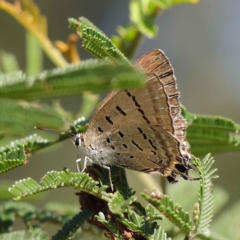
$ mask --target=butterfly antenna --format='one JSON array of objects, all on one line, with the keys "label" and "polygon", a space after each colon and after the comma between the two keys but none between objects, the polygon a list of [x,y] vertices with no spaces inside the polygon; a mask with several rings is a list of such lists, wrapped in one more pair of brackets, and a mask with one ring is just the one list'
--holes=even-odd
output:
[{"label": "butterfly antenna", "polygon": [[[59,108],[62,113],[64,118],[66,119],[64,120],[67,120],[67,123],[68,121],[71,126],[71,121],[67,115],[66,114],[62,107],[57,103],[56,104],[58,108]],[[78,133],[77,129],[75,125],[73,125],[74,129],[75,129],[76,133]],[[75,135],[73,134],[72,134],[73,136]]]},{"label": "butterfly antenna", "polygon": [[50,131],[59,132],[64,132],[61,130],[48,128],[37,127],[39,126],[34,126],[34,129],[46,131]]}]

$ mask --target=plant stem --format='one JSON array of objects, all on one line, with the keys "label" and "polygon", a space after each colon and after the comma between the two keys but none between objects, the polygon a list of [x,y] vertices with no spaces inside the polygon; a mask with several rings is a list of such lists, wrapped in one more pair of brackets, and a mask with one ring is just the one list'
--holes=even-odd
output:
[{"label": "plant stem", "polygon": [[[125,55],[128,59],[131,59],[133,56],[143,36],[143,34],[137,29],[136,33],[132,41],[130,42],[129,43],[127,47],[125,47],[123,46],[124,42],[124,38],[122,42],[121,40],[122,46],[120,44],[119,48]],[[160,13],[162,9],[158,7],[155,7],[150,15],[150,16],[154,18]]]}]

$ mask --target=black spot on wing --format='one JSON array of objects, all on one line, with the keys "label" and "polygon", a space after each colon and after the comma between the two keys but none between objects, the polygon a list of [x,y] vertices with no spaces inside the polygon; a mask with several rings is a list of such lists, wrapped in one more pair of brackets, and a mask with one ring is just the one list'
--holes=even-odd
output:
[{"label": "black spot on wing", "polygon": [[113,125],[113,123],[109,116],[105,116],[105,118],[108,122],[109,123],[112,125]]},{"label": "black spot on wing", "polygon": [[120,113],[124,116],[128,115],[118,106],[116,106],[116,108],[118,111]]},{"label": "black spot on wing", "polygon": [[153,144],[151,140],[148,140],[148,141],[152,147],[153,148],[156,150],[157,150],[157,147]]},{"label": "black spot on wing", "polygon": [[119,136],[122,138],[124,137],[124,134],[120,131],[118,131]]},{"label": "black spot on wing", "polygon": [[147,136],[146,135],[141,128],[137,128],[140,133],[141,135],[142,133],[143,138],[146,139],[147,139]]},{"label": "black spot on wing", "polygon": [[143,151],[143,149],[134,141],[131,142],[141,151]]},{"label": "black spot on wing", "polygon": [[103,133],[103,130],[99,127],[98,126],[98,131],[102,133]]}]

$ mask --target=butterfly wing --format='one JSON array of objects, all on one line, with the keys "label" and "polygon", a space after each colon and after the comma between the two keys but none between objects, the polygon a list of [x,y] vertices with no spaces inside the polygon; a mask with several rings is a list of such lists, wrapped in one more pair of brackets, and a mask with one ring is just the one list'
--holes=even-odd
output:
[{"label": "butterfly wing", "polygon": [[112,165],[126,168],[138,171],[149,173],[157,172],[167,177],[171,182],[176,182],[176,174],[180,174],[187,178],[188,167],[183,160],[180,153],[178,140],[172,135],[168,133],[160,127],[145,124],[141,125],[135,124],[137,125],[123,126],[120,129],[116,128],[111,132],[107,132],[101,135],[91,144],[91,148],[88,149],[89,154],[95,157],[95,160],[101,165]]},{"label": "butterfly wing", "polygon": [[176,82],[173,69],[168,59],[162,51],[158,50],[153,50],[139,58],[136,63],[136,66],[146,72],[146,83],[145,88],[128,90],[116,90],[109,93],[91,119],[88,129],[84,136],[85,145],[88,146],[100,135],[108,131],[111,132],[116,128],[138,124],[143,124],[159,126],[164,130],[172,134],[180,143],[180,148],[182,153],[187,159],[191,159],[191,155],[188,151],[189,146],[185,138],[186,123],[180,114],[179,94],[177,90]]}]

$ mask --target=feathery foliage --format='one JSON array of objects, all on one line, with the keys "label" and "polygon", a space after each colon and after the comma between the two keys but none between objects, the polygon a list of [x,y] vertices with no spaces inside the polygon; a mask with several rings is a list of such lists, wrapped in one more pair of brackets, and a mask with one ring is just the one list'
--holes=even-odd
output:
[{"label": "feathery foliage", "polygon": [[72,236],[78,229],[91,215],[91,211],[90,210],[86,210],[81,212],[80,212],[76,215],[70,220],[64,223],[64,224],[61,230],[58,231],[52,238],[52,240],[67,239],[71,238]]},{"label": "feathery foliage", "polygon": [[156,207],[159,212],[160,212],[167,218],[177,226],[185,232],[188,233],[191,231],[192,225],[192,223],[189,214],[182,209],[178,204],[174,204],[172,200],[166,195],[161,199],[160,200],[154,197],[149,196],[145,193],[143,193],[142,196],[150,203],[155,207]]},{"label": "feathery foliage", "polygon": [[142,72],[128,65],[122,63],[114,64],[108,61],[100,60],[87,60],[75,65],[71,65],[64,68],[59,68],[43,72],[34,77],[32,76],[27,76],[23,73],[4,75],[0,76],[0,94],[2,98],[22,99],[29,100],[44,98],[64,96],[72,95],[82,93],[85,91],[92,91],[96,92],[108,90],[115,88],[134,88],[143,86],[144,80],[144,76]]},{"label": "feathery foliage", "polygon": [[43,240],[47,240],[49,239],[46,233],[44,233],[41,229],[37,228],[38,229],[31,229],[27,231],[19,230],[21,231],[14,231],[10,233],[0,234],[0,240],[15,240],[13,239],[22,240],[39,239]]},{"label": "feathery foliage", "polygon": [[25,154],[25,150],[23,145],[20,145],[9,148],[4,148],[0,150],[0,173],[3,173],[12,170],[12,169],[22,165],[26,164],[27,160],[27,158]]},{"label": "feathery foliage", "polygon": [[52,189],[63,187],[71,186],[82,191],[88,192],[95,196],[101,197],[102,199],[109,198],[108,194],[103,195],[100,193],[109,187],[104,185],[105,186],[97,187],[98,182],[94,180],[85,173],[76,173],[70,172],[67,168],[59,172],[55,171],[48,172],[42,179],[40,183],[38,183],[31,178],[25,179],[17,182],[9,190],[12,194],[16,196],[14,199],[16,201],[28,196]]},{"label": "feathery foliage", "polygon": [[240,128],[240,125],[229,119],[221,117],[213,116],[196,115],[191,114],[184,109],[183,115],[187,120],[189,124],[187,131],[187,138],[191,145],[191,151],[196,155],[204,155],[209,152],[213,153],[227,151],[240,151],[240,136],[239,132]]},{"label": "feathery foliage", "polygon": [[149,238],[149,240],[171,240],[171,238],[167,238],[166,234],[162,228],[163,227],[159,226],[154,230],[154,232]]},{"label": "feathery foliage", "polygon": [[[33,129],[34,126],[40,126],[43,128],[53,128],[57,129],[59,128],[63,128],[64,124],[63,118],[59,112],[55,108],[51,108],[47,106],[41,104],[31,103],[20,101],[17,102],[9,99],[0,99],[0,113],[1,111],[0,120],[0,129],[1,135],[8,136],[22,136],[28,132]],[[24,91],[21,92],[24,94]],[[28,116],[31,115],[31,117]]]},{"label": "feathery foliage", "polygon": [[115,60],[121,61],[127,64],[130,64],[128,60],[118,49],[109,38],[105,37],[107,36],[100,31],[99,31],[97,27],[92,23],[88,20],[85,18],[80,18],[79,21],[78,21],[74,19],[69,19],[69,21],[70,27],[74,29],[78,34],[82,40],[84,49],[85,49],[93,54],[99,58],[105,59],[109,59],[115,62],[117,61]]},{"label": "feathery foliage", "polygon": [[209,226],[211,221],[212,221],[213,211],[213,186],[211,180],[218,177],[219,176],[213,175],[216,171],[218,169],[210,169],[214,161],[212,157],[208,155],[201,161],[196,158],[194,162],[198,168],[199,172],[200,180],[200,186],[198,194],[199,196],[199,201],[195,206],[194,212],[193,215],[193,221],[194,225],[193,229],[193,233],[202,233],[206,231],[206,230]]}]

